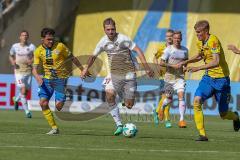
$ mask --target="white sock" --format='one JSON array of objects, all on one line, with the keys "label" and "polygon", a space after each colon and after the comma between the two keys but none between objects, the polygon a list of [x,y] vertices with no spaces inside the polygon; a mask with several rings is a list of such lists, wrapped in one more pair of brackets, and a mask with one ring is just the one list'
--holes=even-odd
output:
[{"label": "white sock", "polygon": [[166,98],[163,100],[162,109],[166,109],[165,108],[168,104],[172,102],[172,99]]},{"label": "white sock", "polygon": [[116,125],[117,126],[122,125],[121,120],[119,109],[117,106],[117,104],[114,105],[110,107],[114,108],[110,111],[111,116],[112,116]]},{"label": "white sock", "polygon": [[180,121],[184,120],[184,116],[186,109],[185,101],[183,100],[179,100],[179,109],[180,117]]},{"label": "white sock", "polygon": [[21,99],[22,107],[27,115],[28,112],[29,113],[27,101],[25,95],[21,95]]}]

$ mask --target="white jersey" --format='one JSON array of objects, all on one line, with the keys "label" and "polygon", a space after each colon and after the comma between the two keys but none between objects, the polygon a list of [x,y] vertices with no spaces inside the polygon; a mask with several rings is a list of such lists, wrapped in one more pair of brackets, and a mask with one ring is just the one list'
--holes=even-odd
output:
[{"label": "white jersey", "polygon": [[[170,45],[165,49],[163,54],[161,58],[163,60],[167,63],[170,64],[177,64],[187,59],[188,59],[188,49],[182,45],[180,49],[176,48],[172,45]],[[168,82],[176,80],[180,78],[180,79],[184,79],[184,77],[183,68],[178,69],[174,69],[168,66],[165,75],[165,81]]]},{"label": "white jersey", "polygon": [[29,64],[29,62],[33,57],[33,53],[35,49],[35,46],[32,44],[31,43],[24,46],[21,46],[20,43],[17,43],[13,44],[10,50],[10,54],[11,56],[15,56],[16,62],[16,64],[20,67],[16,69],[15,68],[15,73],[18,74],[22,74],[26,75],[31,74],[31,70],[32,70],[31,64]]},{"label": "white jersey", "polygon": [[131,39],[124,35],[119,33],[117,33],[117,35],[114,40],[115,41],[111,41],[106,35],[103,37],[101,39],[98,43],[94,51],[93,55],[95,55],[96,56],[105,51],[107,53],[108,57],[109,64],[110,70],[110,74],[113,75],[118,75],[122,76],[123,75],[125,76],[129,74],[130,73],[135,73],[135,69],[134,62],[131,51],[135,48],[136,45]]}]

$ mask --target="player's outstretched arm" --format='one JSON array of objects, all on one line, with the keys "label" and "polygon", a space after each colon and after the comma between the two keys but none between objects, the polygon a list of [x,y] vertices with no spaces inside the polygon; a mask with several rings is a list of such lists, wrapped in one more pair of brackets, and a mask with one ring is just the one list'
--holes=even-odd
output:
[{"label": "player's outstretched arm", "polygon": [[72,60],[73,64],[75,64],[82,72],[84,68],[83,67],[79,60],[74,56],[72,56]]},{"label": "player's outstretched arm", "polygon": [[16,60],[15,55],[10,55],[9,58],[9,60],[12,66],[16,69],[19,67],[16,63]]},{"label": "player's outstretched arm", "polygon": [[[78,59],[74,56],[72,56],[72,61],[81,71],[82,73],[84,69],[82,65]],[[92,75],[88,72],[87,71],[86,76],[90,76]]]},{"label": "player's outstretched arm", "polygon": [[166,60],[161,59],[160,64],[158,64],[162,67],[170,67],[175,69],[179,69],[181,66],[182,65],[174,64],[170,64],[165,61]]},{"label": "player's outstretched arm", "polygon": [[81,78],[84,78],[82,79],[86,78],[86,77],[88,73],[89,68],[91,67],[96,59],[97,56],[93,55],[91,56],[90,56],[88,60],[87,65],[83,70],[81,74]]},{"label": "player's outstretched arm", "polygon": [[183,65],[186,65],[190,63],[195,63],[203,59],[202,55],[203,54],[199,53],[198,54],[180,63]]},{"label": "player's outstretched arm", "polygon": [[15,56],[11,55],[9,56],[9,60],[12,66],[15,66],[16,62],[15,60]]},{"label": "player's outstretched arm", "polygon": [[240,54],[240,49],[239,49],[234,45],[230,44],[226,47],[228,47],[228,50],[230,50],[236,54]]},{"label": "player's outstretched arm", "polygon": [[32,73],[36,80],[39,86],[42,85],[43,81],[41,76],[39,75],[37,71],[38,65],[34,65],[32,71]]},{"label": "player's outstretched arm", "polygon": [[15,55],[10,55],[9,58],[9,60],[11,64],[14,68],[15,69],[19,69],[20,68],[18,64],[16,64],[16,59]]},{"label": "player's outstretched arm", "polygon": [[200,70],[202,70],[214,68],[218,66],[219,64],[219,54],[213,54],[213,60],[209,63],[201,66],[195,67],[187,67],[187,71],[190,72],[196,72]]},{"label": "player's outstretched arm", "polygon": [[154,76],[154,72],[149,66],[141,49],[137,46],[135,46],[133,50],[138,54],[140,60],[143,65],[145,70],[149,77],[153,77]]},{"label": "player's outstretched arm", "polygon": [[157,66],[154,68],[156,68],[158,73],[159,73],[159,76],[162,76],[163,74],[163,70],[164,72],[165,67],[160,66],[158,58],[155,56],[154,55],[153,62],[155,65],[153,66]]}]

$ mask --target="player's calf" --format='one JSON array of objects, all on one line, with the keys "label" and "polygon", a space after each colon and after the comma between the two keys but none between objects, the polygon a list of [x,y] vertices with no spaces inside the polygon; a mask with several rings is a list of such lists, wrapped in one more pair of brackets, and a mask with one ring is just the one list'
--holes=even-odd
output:
[{"label": "player's calf", "polygon": [[56,102],[56,109],[59,111],[61,111],[63,107],[64,103],[62,102]]},{"label": "player's calf", "polygon": [[134,105],[134,99],[125,99],[124,104],[128,109],[131,109]]}]

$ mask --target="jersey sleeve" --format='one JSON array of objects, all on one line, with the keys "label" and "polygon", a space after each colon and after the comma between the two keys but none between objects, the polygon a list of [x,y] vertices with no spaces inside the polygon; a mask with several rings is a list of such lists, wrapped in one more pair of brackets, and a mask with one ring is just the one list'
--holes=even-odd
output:
[{"label": "jersey sleeve", "polygon": [[36,48],[35,45],[31,44],[30,47],[31,53],[30,51],[29,57],[32,58],[33,58],[34,52]]},{"label": "jersey sleeve", "polygon": [[34,54],[35,49],[36,51],[36,46],[33,44],[31,44],[31,49]]},{"label": "jersey sleeve", "polygon": [[104,51],[103,46],[104,48],[104,39],[102,38],[98,43],[95,48],[95,49],[93,53],[94,56],[98,56],[100,53]]},{"label": "jersey sleeve", "polygon": [[202,53],[202,48],[203,50],[202,46],[202,42],[201,41],[197,41],[196,45],[197,47],[197,53]]},{"label": "jersey sleeve", "polygon": [[164,50],[166,47],[166,45],[162,43],[161,43],[157,51],[154,55],[156,58],[157,59],[159,59],[162,55],[164,51]]},{"label": "jersey sleeve", "polygon": [[124,46],[126,46],[129,50],[133,50],[136,46],[136,43],[129,38],[128,36],[124,36],[124,44],[125,42]]},{"label": "jersey sleeve", "polygon": [[13,56],[16,54],[14,45],[12,45],[10,49],[10,55]]},{"label": "jersey sleeve", "polygon": [[220,45],[219,40],[215,37],[210,40],[208,46],[209,44],[209,48],[212,54],[220,54]]},{"label": "jersey sleeve", "polygon": [[61,42],[61,46],[64,57],[67,57],[65,58],[73,56],[72,52],[71,52],[67,46],[62,43]]},{"label": "jersey sleeve", "polygon": [[169,47],[166,48],[166,50],[165,48],[161,57],[162,60],[167,61],[169,57]]},{"label": "jersey sleeve", "polygon": [[34,52],[34,56],[33,65],[39,65],[40,61],[40,53],[38,49],[37,48]]}]

